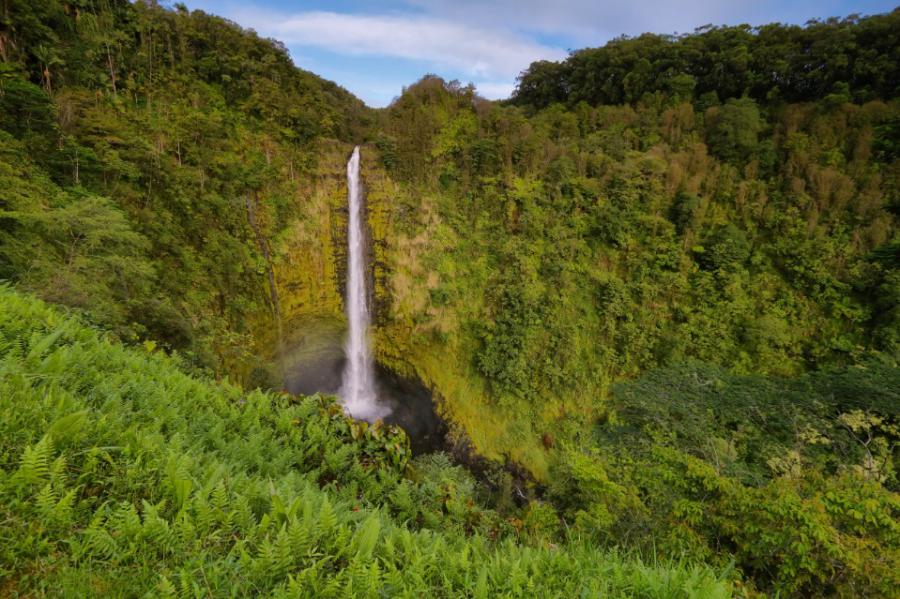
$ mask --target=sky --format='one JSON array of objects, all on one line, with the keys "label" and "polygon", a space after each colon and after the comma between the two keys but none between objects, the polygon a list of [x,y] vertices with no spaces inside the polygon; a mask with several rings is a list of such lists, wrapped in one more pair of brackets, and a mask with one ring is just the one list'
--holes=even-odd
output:
[{"label": "sky", "polygon": [[408,85],[429,73],[475,85],[480,95],[492,99],[507,98],[515,88],[516,76],[535,60],[561,60],[573,49],[600,46],[616,36],[645,33],[687,33],[702,25],[761,24],[775,22],[802,24],[813,18],[887,12],[893,9],[897,0],[510,0],[183,0],[188,7],[219,15],[258,32],[261,36],[277,39],[286,44],[296,65],[338,83],[373,107],[384,107]]}]

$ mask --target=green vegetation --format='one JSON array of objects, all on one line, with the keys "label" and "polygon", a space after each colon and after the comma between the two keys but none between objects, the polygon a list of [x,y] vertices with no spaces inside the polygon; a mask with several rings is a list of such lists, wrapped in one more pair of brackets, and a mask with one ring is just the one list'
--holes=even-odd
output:
[{"label": "green vegetation", "polygon": [[[391,312],[382,329],[379,348],[387,360],[405,361],[443,394],[445,410],[484,455],[521,464],[547,485],[548,497],[568,526],[614,546],[651,546],[667,555],[688,555],[722,565],[731,560],[756,589],[800,596],[890,596],[897,587],[898,350],[898,192],[896,66],[896,26],[900,12],[887,15],[797,27],[719,28],[676,39],[644,36],[574,53],[565,63],[531,65],[510,103],[486,103],[470,88],[426,76],[380,115],[375,141],[384,167],[403,184],[413,208],[397,209],[393,236]],[[774,81],[761,81],[759,73],[778,74]],[[774,72],[767,61],[787,61]]]},{"label": "green vegetation", "polygon": [[[705,28],[681,37],[646,35],[575,52],[563,62],[531,64],[509,102],[486,102],[472,87],[426,75],[384,110],[372,111],[345,91],[293,66],[283,46],[204,13],[123,0],[11,0],[0,5],[0,278],[11,282],[0,295],[0,595],[304,595],[570,596],[892,596],[900,586],[900,367],[900,97],[900,12],[791,26]],[[487,459],[477,477],[442,454],[411,458],[403,432],[346,421],[332,400],[248,389],[278,389],[307,332],[340,330],[344,250],[344,162],[354,143],[362,143],[375,283],[376,349],[381,362],[432,387],[457,440]],[[69,317],[26,294],[67,307]]]},{"label": "green vegetation", "polygon": [[[674,93],[662,84],[624,105],[588,104],[571,83],[569,102],[520,107],[521,97],[506,105],[481,101],[472,89],[427,76],[379,116],[380,128],[375,140],[385,167],[403,186],[414,209],[399,205],[391,236],[394,281],[381,349],[391,358],[411,360],[419,374],[442,390],[454,420],[461,422],[482,452],[523,462],[539,477],[546,476],[548,457],[541,447],[544,434],[568,439],[604,413],[610,383],[690,358],[716,364],[741,374],[797,375],[811,368],[855,363],[873,352],[897,357],[897,219],[899,162],[892,150],[900,106],[893,96],[849,79],[849,96],[829,94],[815,101],[788,104],[781,97],[759,102],[750,95],[719,99],[688,90]],[[852,33],[896,23],[897,13],[840,25]],[[626,41],[637,55],[650,54],[655,37]],[[829,40],[833,27],[817,26],[801,32]],[[594,81],[615,78],[600,62],[591,71]],[[672,44],[711,43],[711,31]],[[853,94],[865,91],[865,102],[855,103]],[[596,51],[611,52],[625,41]]]},{"label": "green vegetation", "polygon": [[[728,597],[730,586],[702,567],[648,565],[602,552],[579,540],[557,549],[536,543],[517,545],[510,539],[492,541],[476,532],[465,535],[459,526],[479,521],[460,471],[438,459],[425,459],[413,469],[418,482],[401,478],[406,459],[403,433],[351,424],[330,401],[253,392],[183,375],[176,360],[159,353],[125,348],[38,302],[3,288],[0,293],[0,510],[4,524],[0,539],[0,584],[4,594],[64,596],[334,596],[478,597],[581,594],[632,597]],[[418,519],[439,531],[415,530]]]},{"label": "green vegetation", "polygon": [[891,98],[897,93],[900,15],[895,12],[866,18],[856,15],[845,18],[811,22],[804,27],[775,24],[761,26],[703,27],[693,33],[679,36],[646,34],[636,38],[618,38],[601,48],[578,50],[562,63],[537,62],[522,75],[513,101],[519,104],[542,108],[559,101],[573,106],[582,101],[593,105],[637,103],[646,95],[662,91],[674,97],[703,99],[748,97],[765,102],[802,102],[826,99],[834,103]]},{"label": "green vegetation", "polygon": [[890,596],[899,585],[897,566],[900,562],[900,498],[897,491],[896,449],[900,434],[900,371],[894,363],[869,362],[852,368],[817,373],[790,380],[732,375],[721,369],[698,364],[660,370],[615,388],[613,405],[604,423],[597,425],[588,449],[567,454],[559,466],[563,473],[550,488],[556,504],[565,506],[572,521],[601,538],[628,539],[627,546],[642,545],[651,537],[662,554],[704,556],[713,564],[725,559],[721,548],[727,548],[740,569],[760,586],[798,595]]},{"label": "green vegetation", "polygon": [[263,338],[258,331],[277,329],[279,298],[268,277],[285,255],[285,238],[294,224],[319,217],[305,200],[319,159],[326,156],[321,140],[355,138],[367,109],[341,88],[293,67],[285,49],[215,17],[118,0],[89,3],[12,1],[4,4],[0,86],[0,278],[12,279],[44,298],[82,309],[129,340],[150,339],[191,356],[193,363],[246,382],[269,365],[260,361],[260,348],[277,342],[273,335]]}]

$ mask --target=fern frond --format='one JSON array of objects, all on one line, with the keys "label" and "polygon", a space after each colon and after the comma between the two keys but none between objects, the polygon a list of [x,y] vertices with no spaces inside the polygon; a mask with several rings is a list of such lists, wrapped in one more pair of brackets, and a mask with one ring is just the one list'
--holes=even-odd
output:
[{"label": "fern frond", "polygon": [[323,495],[319,513],[319,528],[323,533],[327,534],[333,530],[337,524],[337,517],[327,495]]},{"label": "fern frond", "polygon": [[354,538],[354,543],[358,555],[365,559],[370,559],[373,551],[378,541],[381,529],[381,522],[377,513],[372,513],[359,527]]},{"label": "fern frond", "polygon": [[17,470],[13,478],[14,483],[25,487],[34,485],[49,478],[50,474],[50,467],[53,451],[52,437],[45,435],[36,445],[26,447]]}]

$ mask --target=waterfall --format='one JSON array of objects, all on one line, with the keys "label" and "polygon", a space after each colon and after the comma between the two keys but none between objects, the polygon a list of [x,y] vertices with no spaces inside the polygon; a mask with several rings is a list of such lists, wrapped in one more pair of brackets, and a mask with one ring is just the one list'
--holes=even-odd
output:
[{"label": "waterfall", "polygon": [[375,386],[374,361],[368,345],[368,332],[371,319],[369,310],[367,293],[365,217],[359,175],[360,154],[358,145],[354,149],[347,166],[349,223],[348,230],[348,267],[345,303],[349,327],[348,335],[345,346],[346,364],[343,374],[340,396],[345,412],[355,418],[373,421],[386,416],[390,410],[378,402]]}]

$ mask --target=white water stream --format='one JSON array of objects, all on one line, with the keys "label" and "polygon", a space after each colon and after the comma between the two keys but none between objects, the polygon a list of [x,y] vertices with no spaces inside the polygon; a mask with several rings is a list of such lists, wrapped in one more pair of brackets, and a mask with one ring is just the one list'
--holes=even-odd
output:
[{"label": "white water stream", "polygon": [[360,153],[357,145],[347,165],[349,223],[348,232],[348,268],[345,304],[349,327],[348,336],[345,344],[346,362],[339,394],[345,411],[354,418],[372,421],[385,417],[391,410],[378,402],[375,383],[374,360],[368,344],[368,336],[371,320],[368,302],[367,279],[367,255],[364,207],[359,175]]}]

